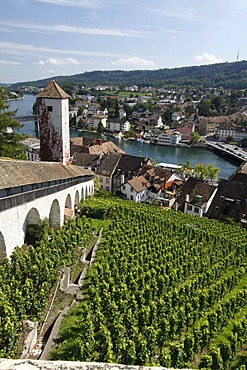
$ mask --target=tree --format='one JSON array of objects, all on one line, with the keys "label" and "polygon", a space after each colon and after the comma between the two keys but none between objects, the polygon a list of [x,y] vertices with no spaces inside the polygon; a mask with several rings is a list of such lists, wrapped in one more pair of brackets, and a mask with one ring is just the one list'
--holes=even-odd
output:
[{"label": "tree", "polygon": [[220,171],[220,169],[216,167],[211,163],[210,163],[207,168],[207,175],[211,180],[212,182],[212,180],[217,178]]},{"label": "tree", "polygon": [[211,116],[211,111],[210,104],[211,106],[211,101],[207,99],[208,100],[204,100],[199,103],[198,108],[198,113],[200,116],[204,116],[206,117]]},{"label": "tree", "polygon": [[207,168],[205,164],[203,163],[197,163],[194,167],[194,175],[197,179],[198,178],[202,180],[206,180],[205,179],[207,175]]},{"label": "tree", "polygon": [[195,131],[191,133],[191,138],[190,143],[195,143],[199,142],[200,138],[200,135],[196,132]]},{"label": "tree", "polygon": [[8,106],[3,99],[3,89],[0,88],[0,156],[21,159],[25,159],[25,153],[24,146],[21,145],[20,142],[25,136],[20,134],[16,131],[23,126],[14,119],[16,112],[8,110]]}]

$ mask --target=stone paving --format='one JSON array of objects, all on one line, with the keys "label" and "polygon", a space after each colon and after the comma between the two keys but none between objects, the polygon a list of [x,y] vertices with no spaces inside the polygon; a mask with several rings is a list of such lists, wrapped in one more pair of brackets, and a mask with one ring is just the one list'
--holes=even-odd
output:
[{"label": "stone paving", "polygon": [[[126,370],[169,370],[168,368],[162,367],[151,367],[137,366],[133,366],[118,364],[97,363],[95,362],[90,363],[88,362],[82,362],[60,361],[51,361],[29,360],[20,360],[0,359],[0,370]],[[182,370],[187,370],[185,369],[179,369]]]}]

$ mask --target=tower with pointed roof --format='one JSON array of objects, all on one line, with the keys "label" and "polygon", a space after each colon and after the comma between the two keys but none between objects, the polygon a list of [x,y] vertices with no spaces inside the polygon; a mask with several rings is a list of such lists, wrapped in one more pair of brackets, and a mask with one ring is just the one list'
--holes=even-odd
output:
[{"label": "tower with pointed roof", "polygon": [[40,155],[41,161],[48,161],[61,162],[68,165],[70,156],[69,127],[69,95],[53,80],[48,83],[48,85],[37,95],[38,109],[38,120],[40,131]]}]

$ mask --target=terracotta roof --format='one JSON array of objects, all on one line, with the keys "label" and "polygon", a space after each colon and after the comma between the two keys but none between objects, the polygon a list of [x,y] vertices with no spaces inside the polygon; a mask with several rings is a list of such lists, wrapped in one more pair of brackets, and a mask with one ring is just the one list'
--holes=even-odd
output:
[{"label": "terracotta roof", "polygon": [[150,177],[162,180],[166,182],[171,176],[172,175],[172,171],[164,168],[158,167],[152,166],[154,165],[149,165],[147,164],[140,170],[139,175],[144,175],[145,177],[145,174]]},{"label": "terracotta roof", "polygon": [[72,155],[77,152],[82,153],[94,154],[95,155],[100,153],[104,154],[115,153],[124,153],[126,152],[112,142],[99,139],[80,137],[81,138],[76,138],[70,139],[71,147],[71,153]]},{"label": "terracotta roof", "polygon": [[137,193],[142,191],[142,190],[146,189],[146,186],[148,182],[145,178],[144,176],[139,176],[137,177],[132,179],[126,182],[137,192]]},{"label": "terracotta roof", "polygon": [[105,142],[101,145],[96,145],[88,147],[89,153],[92,154],[98,154],[101,152],[102,154],[117,153],[125,153],[125,151],[120,148],[112,142],[110,141],[106,141],[108,142]]},{"label": "terracotta roof", "polygon": [[48,83],[48,84],[37,96],[37,98],[42,98],[61,99],[66,99],[71,97],[66,93],[65,94],[64,90],[53,80]]},{"label": "terracotta roof", "polygon": [[38,162],[15,160],[8,160],[0,159],[0,189],[21,186],[31,184],[39,183],[56,180],[84,176],[91,176],[95,174],[92,171],[84,169],[80,167],[71,165],[66,166],[61,163],[55,162]]},{"label": "terracotta roof", "polygon": [[247,161],[246,161],[241,168],[241,173],[246,174],[247,174]]}]

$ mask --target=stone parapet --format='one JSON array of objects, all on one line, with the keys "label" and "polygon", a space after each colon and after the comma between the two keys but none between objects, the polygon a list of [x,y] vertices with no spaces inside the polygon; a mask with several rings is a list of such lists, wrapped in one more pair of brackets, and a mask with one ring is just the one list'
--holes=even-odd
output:
[{"label": "stone parapet", "polygon": [[[81,362],[59,361],[42,361],[36,360],[0,359],[0,370],[169,370],[168,368],[162,367],[153,367],[135,366],[131,366],[119,364],[112,364],[91,362]],[[179,369],[182,370],[187,370],[185,369]]]}]

